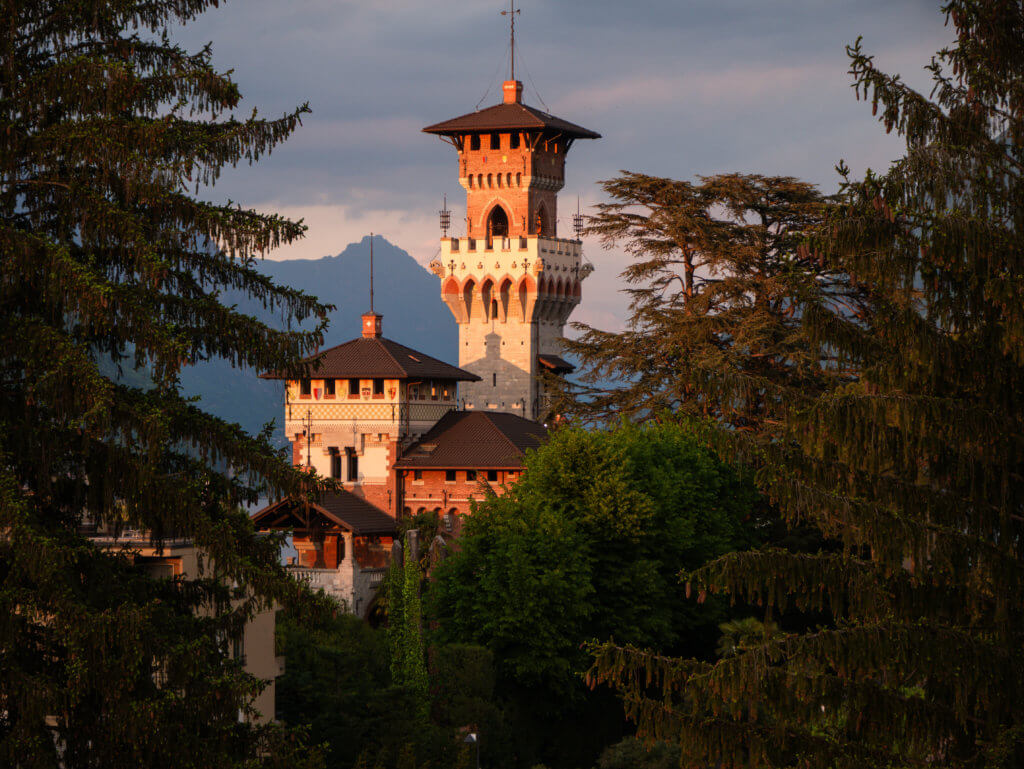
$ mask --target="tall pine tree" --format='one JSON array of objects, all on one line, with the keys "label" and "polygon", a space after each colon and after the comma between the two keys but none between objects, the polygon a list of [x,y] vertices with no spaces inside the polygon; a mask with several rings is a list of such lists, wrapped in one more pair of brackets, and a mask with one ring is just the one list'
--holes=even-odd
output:
[{"label": "tall pine tree", "polygon": [[[1018,767],[1024,764],[1024,470],[1024,11],[1019,0],[955,0],[944,8],[958,38],[930,64],[935,89],[926,97],[879,70],[857,42],[848,52],[857,95],[870,102],[887,130],[905,137],[907,154],[884,174],[845,184],[840,204],[808,251],[828,269],[849,275],[864,292],[866,312],[859,317],[834,310],[823,296],[805,293],[798,311],[803,332],[833,371],[847,373],[819,393],[788,393],[773,428],[754,437],[732,429],[718,432],[719,445],[732,456],[759,467],[760,485],[791,521],[809,520],[845,545],[840,553],[808,555],[774,551],[731,555],[689,576],[695,592],[724,591],[776,611],[788,606],[825,611],[831,618],[821,629],[766,639],[714,664],[668,659],[638,649],[599,647],[592,676],[620,687],[629,713],[648,734],[681,742],[685,760],[696,766],[911,767]],[[742,391],[743,382],[720,377],[721,386]]]},{"label": "tall pine tree", "polygon": [[842,273],[826,268],[799,246],[824,219],[830,202],[811,185],[790,177],[728,174],[700,178],[696,183],[627,173],[602,185],[613,201],[600,205],[587,230],[609,247],[622,243],[635,260],[622,275],[630,287],[631,311],[627,330],[613,333],[578,325],[583,334],[565,345],[582,362],[579,386],[552,379],[563,392],[558,411],[589,421],[613,421],[671,412],[714,418],[738,430],[760,432],[770,423],[790,391],[805,394],[823,392],[834,375],[821,365],[821,352],[806,338],[798,310],[805,294],[812,291],[828,296],[832,307],[851,313],[860,312],[860,293]]},{"label": "tall pine tree", "polygon": [[[289,600],[300,591],[279,566],[277,542],[256,536],[241,505],[255,500],[261,488],[280,493],[300,492],[306,483],[263,437],[254,437],[201,411],[180,393],[177,376],[181,368],[216,356],[256,370],[291,370],[319,344],[327,307],[299,292],[274,285],[254,267],[259,254],[301,235],[301,224],[196,198],[198,187],[214,183],[223,167],[257,160],[296,128],[305,106],[274,120],[234,117],[241,95],[229,76],[212,68],[209,48],[190,54],[170,41],[169,27],[191,20],[215,1],[0,0],[0,765],[11,767],[235,767],[293,762],[294,740],[276,728],[241,719],[260,683],[229,661],[224,640],[237,635],[251,613],[271,600]],[[117,554],[100,549],[82,533],[85,524],[146,529],[155,539],[188,536],[206,555],[204,576],[190,581],[148,580]],[[280,332],[220,302],[226,288],[257,299],[308,330]],[[141,372],[142,388],[103,374],[118,369]]]}]

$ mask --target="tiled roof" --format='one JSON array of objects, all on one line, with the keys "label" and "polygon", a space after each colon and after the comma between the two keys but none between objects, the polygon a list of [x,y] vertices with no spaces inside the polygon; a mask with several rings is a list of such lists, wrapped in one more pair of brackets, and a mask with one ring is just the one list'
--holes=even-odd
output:
[{"label": "tiled roof", "polygon": [[442,135],[456,135],[468,133],[517,129],[548,129],[556,131],[573,138],[600,139],[600,134],[521,103],[503,103],[423,128],[424,132]]},{"label": "tiled roof", "polygon": [[541,365],[550,370],[556,373],[570,373],[576,370],[574,365],[557,356],[549,354],[539,354],[537,357]]},{"label": "tiled roof", "polygon": [[[324,520],[319,523],[331,529],[332,525],[359,535],[391,535],[397,531],[396,521],[389,515],[361,497],[342,489],[339,493],[327,492],[316,502],[310,502],[310,516],[319,514]],[[308,528],[310,522],[306,519],[304,505],[301,501],[288,498],[270,505],[257,512],[252,519],[258,529],[299,530]]]},{"label": "tiled roof", "polygon": [[521,466],[525,450],[538,447],[548,434],[543,425],[512,414],[481,411],[454,411],[448,413],[395,463],[395,468],[435,468],[458,469],[515,468]]},{"label": "tiled roof", "polygon": [[[360,337],[332,348],[305,359],[310,362],[320,360],[310,368],[309,376],[313,378],[340,378],[375,377],[405,379],[429,378],[468,381],[480,381],[480,377],[383,337],[368,338]],[[261,378],[272,379],[292,378],[276,372],[262,373]]]}]

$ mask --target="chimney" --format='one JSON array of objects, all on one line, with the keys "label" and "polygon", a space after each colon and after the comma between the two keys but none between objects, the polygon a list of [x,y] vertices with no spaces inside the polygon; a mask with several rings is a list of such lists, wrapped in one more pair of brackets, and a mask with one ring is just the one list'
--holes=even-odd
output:
[{"label": "chimney", "polygon": [[523,86],[522,82],[517,80],[510,80],[503,83],[503,95],[505,104],[521,103]]},{"label": "chimney", "polygon": [[362,334],[363,338],[380,338],[382,334],[382,316],[374,312],[370,312],[362,315]]}]

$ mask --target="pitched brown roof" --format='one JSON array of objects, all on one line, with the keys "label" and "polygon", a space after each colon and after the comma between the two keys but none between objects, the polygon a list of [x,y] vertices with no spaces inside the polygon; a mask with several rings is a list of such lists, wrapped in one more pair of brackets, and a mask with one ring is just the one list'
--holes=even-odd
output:
[{"label": "pitched brown roof", "polygon": [[600,139],[600,134],[521,103],[503,103],[423,128],[423,132],[441,135],[458,135],[468,133],[517,129],[547,129],[559,132],[571,138]]},{"label": "pitched brown roof", "polygon": [[539,354],[537,357],[540,364],[546,368],[558,374],[571,373],[575,370],[575,366],[556,355],[546,354]]},{"label": "pitched brown roof", "polygon": [[[360,337],[307,358],[304,362],[320,361],[310,367],[308,376],[315,378],[340,378],[375,377],[405,379],[433,378],[466,381],[480,381],[480,377],[476,375],[382,337],[368,338]],[[266,379],[280,379],[295,378],[276,372],[269,372],[259,375]]]},{"label": "pitched brown roof", "polygon": [[256,528],[266,530],[295,530],[304,531],[313,528],[330,529],[335,527],[359,535],[389,535],[397,532],[396,521],[389,515],[359,496],[342,489],[339,493],[327,492],[316,502],[310,501],[308,517],[304,502],[290,498],[283,499],[260,510],[252,518]]},{"label": "pitched brown roof", "polygon": [[416,443],[411,446],[395,464],[395,468],[435,468],[458,469],[516,468],[521,466],[525,450],[537,448],[546,438],[547,430],[543,425],[512,414],[481,411],[454,411],[448,413]]}]

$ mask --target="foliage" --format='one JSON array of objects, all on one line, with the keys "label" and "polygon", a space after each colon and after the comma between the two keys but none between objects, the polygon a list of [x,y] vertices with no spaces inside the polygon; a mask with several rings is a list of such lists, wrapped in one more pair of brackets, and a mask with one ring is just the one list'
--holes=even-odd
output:
[{"label": "foliage", "polygon": [[443,646],[435,646],[430,649],[430,673],[434,719],[436,723],[454,728],[476,725],[486,720],[493,720],[496,716],[492,702],[495,683],[495,675],[493,654],[485,648],[468,644],[451,644]]},{"label": "foliage", "polygon": [[758,467],[758,482],[789,520],[809,520],[845,546],[832,554],[738,553],[724,557],[691,575],[698,596],[720,590],[779,609],[790,606],[828,611],[834,622],[820,630],[768,640],[713,664],[658,657],[630,647],[599,648],[593,676],[621,687],[629,713],[649,736],[681,741],[687,762],[695,766],[1015,767],[1024,765],[1024,591],[1024,411],[1020,395],[1024,390],[1024,176],[1024,9],[1019,2],[956,0],[945,7],[957,40],[932,61],[933,93],[925,97],[876,67],[859,42],[848,49],[856,94],[870,103],[885,127],[905,137],[907,153],[884,174],[845,183],[840,203],[808,249],[828,268],[851,276],[863,292],[866,311],[860,318],[835,311],[824,296],[808,294],[799,314],[805,336],[832,361],[836,382],[819,392],[780,391],[775,424],[758,438],[723,430],[722,449]]},{"label": "foliage", "polygon": [[664,742],[646,743],[634,737],[628,737],[623,740],[605,749],[597,761],[596,769],[678,769],[680,762],[680,750],[677,745]]},{"label": "foliage", "polygon": [[760,645],[764,640],[776,637],[779,633],[778,625],[771,622],[763,622],[752,616],[740,619],[734,619],[720,624],[719,628],[722,632],[715,651],[719,657],[728,657],[738,654],[747,649]]},{"label": "foliage", "polygon": [[419,562],[411,552],[407,552],[404,563],[403,574],[402,594],[404,629],[402,643],[401,677],[397,682],[404,686],[413,693],[416,703],[416,714],[418,719],[425,721],[428,716],[428,685],[422,623],[422,607],[420,594],[422,574]]},{"label": "foliage", "polygon": [[[206,0],[171,2],[0,2],[0,421],[0,764],[15,767],[127,767],[301,765],[313,760],[278,727],[238,721],[261,684],[230,661],[225,639],[239,635],[247,618],[268,601],[291,601],[302,591],[279,566],[279,541],[256,535],[242,507],[265,493],[299,493],[309,484],[266,441],[204,413],[180,394],[177,377],[182,368],[213,357],[256,369],[290,370],[319,344],[327,307],[265,278],[253,266],[261,253],[301,235],[303,227],[279,217],[198,200],[188,189],[214,183],[223,167],[257,160],[296,129],[305,106],[274,120],[234,118],[241,96],[229,76],[212,69],[210,48],[190,54],[170,41],[169,30],[216,4]],[[199,578],[153,581],[82,533],[83,526],[149,531],[155,541],[187,536],[207,557]],[[219,302],[218,293],[228,287],[277,311],[288,323],[321,322],[305,331],[280,332]],[[103,375],[113,367],[146,374],[122,381]]]},{"label": "foliage", "polygon": [[463,751],[449,729],[439,728],[410,717],[419,706],[417,693],[395,683],[390,675],[385,634],[356,617],[339,612],[336,616],[316,624],[289,616],[282,616],[278,625],[282,648],[287,660],[285,674],[278,680],[278,717],[291,726],[307,726],[311,741],[325,745],[329,766],[338,768],[355,767],[461,767],[465,762]]},{"label": "foliage", "polygon": [[[593,760],[600,747],[623,728],[610,703],[595,695],[587,697],[580,677],[589,661],[580,644],[589,639],[611,637],[665,649],[711,656],[722,607],[684,607],[677,572],[681,565],[692,568],[753,540],[751,516],[755,497],[753,490],[677,424],[652,424],[592,432],[569,428],[557,430],[547,444],[527,457],[524,475],[505,495],[480,502],[465,523],[458,549],[435,569],[428,596],[438,642],[478,643],[494,653],[499,701],[517,737],[521,762],[539,758],[552,765]],[[572,728],[573,717],[580,718],[579,729]]]},{"label": "foliage", "polygon": [[617,422],[620,418],[643,419],[668,412],[719,420],[743,431],[758,431],[771,421],[784,386],[808,394],[822,391],[830,379],[822,368],[823,352],[808,340],[801,324],[800,305],[809,290],[828,298],[831,308],[860,314],[860,293],[844,274],[824,265],[799,246],[826,215],[829,202],[811,185],[789,177],[731,174],[702,177],[695,183],[628,173],[602,184],[613,202],[600,204],[587,229],[609,247],[622,243],[635,260],[622,274],[631,297],[631,314],[624,332],[607,332],[577,324],[583,334],[565,345],[582,363],[578,378],[583,384],[561,384],[560,412],[590,422]]},{"label": "foliage", "polygon": [[402,561],[392,560],[384,587],[386,609],[388,618],[387,631],[391,676],[395,684],[405,688],[414,696],[416,716],[420,721],[426,721],[429,714],[428,686],[425,649],[422,626],[422,603],[420,595],[423,578],[418,556],[412,544],[414,536],[407,534],[402,552]]}]

